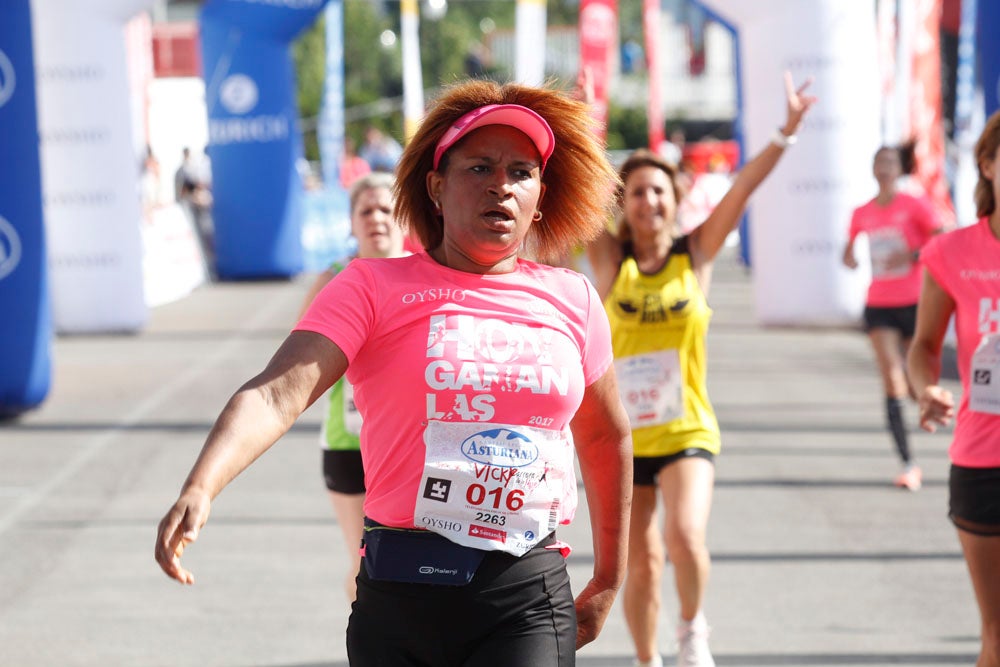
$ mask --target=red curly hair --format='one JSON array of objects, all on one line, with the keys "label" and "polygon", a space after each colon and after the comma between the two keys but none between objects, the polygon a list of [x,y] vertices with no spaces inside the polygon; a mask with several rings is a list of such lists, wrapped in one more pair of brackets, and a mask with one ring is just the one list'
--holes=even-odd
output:
[{"label": "red curly hair", "polygon": [[[601,232],[612,210],[614,195],[619,184],[618,177],[594,131],[594,122],[588,106],[555,89],[481,80],[470,80],[451,85],[435,103],[406,147],[396,169],[395,218],[415,233],[428,251],[437,248],[443,240],[442,222],[427,191],[426,175],[433,170],[433,157],[438,140],[461,116],[479,107],[495,104],[517,104],[531,109],[543,117],[552,129],[555,139],[555,148],[541,176],[547,190],[539,208],[543,214],[542,220],[532,224],[526,242],[533,257],[545,261],[560,257],[575,247],[590,241]],[[438,168],[447,170],[447,152]]]}]

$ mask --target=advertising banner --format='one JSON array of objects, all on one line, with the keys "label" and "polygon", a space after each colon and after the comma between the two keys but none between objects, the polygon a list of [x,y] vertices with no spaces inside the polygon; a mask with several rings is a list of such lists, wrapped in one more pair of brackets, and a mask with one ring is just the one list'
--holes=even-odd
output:
[{"label": "advertising banner", "polygon": [[50,345],[52,329],[45,258],[45,237],[43,224],[30,7],[28,0],[10,0],[0,10],[0,125],[4,130],[0,135],[0,153],[3,157],[0,169],[0,319],[5,324],[0,327],[0,419],[13,416],[40,404],[49,392],[51,358]]},{"label": "advertising banner", "polygon": [[105,0],[82,3],[65,0],[33,0],[32,5],[44,207],[54,323],[58,332],[80,333],[139,330],[145,323],[148,315],[143,292],[139,169],[133,144],[124,26],[130,17],[152,4],[152,0]]},{"label": "advertising banner", "polygon": [[303,157],[294,88],[294,74],[289,45],[298,33],[313,22],[326,0],[207,0],[201,10],[201,35],[209,126],[208,153],[212,163],[216,265],[217,274],[226,280],[293,276],[303,269],[303,255],[301,234],[303,187],[298,165]]},{"label": "advertising banner", "polygon": [[594,88],[593,113],[599,124],[598,130],[602,138],[606,138],[608,118],[608,100],[611,72],[611,57],[618,44],[617,0],[581,0],[579,17],[580,65],[591,73]]},{"label": "advertising banner", "polygon": [[344,11],[343,0],[331,0],[324,9],[325,25],[325,74],[322,99],[317,128],[317,136],[324,187],[329,188],[340,188],[340,162],[344,156],[345,142],[344,60],[343,42],[344,38]]},{"label": "advertising banner", "polygon": [[916,165],[915,177],[922,187],[942,223],[949,228],[955,225],[955,213],[944,172],[945,162],[945,135],[942,105],[940,30],[941,0],[917,0],[916,5],[916,25],[917,37],[913,42],[911,75],[912,79],[909,108],[911,135],[917,139],[915,151]]},{"label": "advertising banner", "polygon": [[985,116],[989,116],[1000,109],[1000,42],[997,38],[997,26],[1000,26],[1000,3],[995,0],[980,0],[977,4],[978,11],[976,49],[978,56],[985,107]]},{"label": "advertising banner", "polygon": [[763,149],[786,116],[783,71],[790,71],[796,84],[814,76],[810,92],[820,99],[800,129],[799,143],[786,150],[782,160],[750,200],[751,250],[756,316],[761,323],[775,325],[839,325],[856,323],[861,313],[868,276],[864,270],[850,271],[840,264],[851,212],[874,194],[870,165],[879,141],[880,107],[878,70],[871,65],[876,61],[875,24],[871,0],[821,0],[805,3],[795,0],[704,0],[701,4],[725,18],[738,32],[738,54],[741,76],[743,133],[748,159]]},{"label": "advertising banner", "polygon": [[974,155],[974,146],[983,125],[981,98],[977,93],[975,31],[976,33],[977,0],[962,0],[961,9],[956,84],[954,126],[954,137],[956,148],[954,159],[953,191],[957,226],[965,226],[976,223],[976,208],[973,196],[978,176]]}]

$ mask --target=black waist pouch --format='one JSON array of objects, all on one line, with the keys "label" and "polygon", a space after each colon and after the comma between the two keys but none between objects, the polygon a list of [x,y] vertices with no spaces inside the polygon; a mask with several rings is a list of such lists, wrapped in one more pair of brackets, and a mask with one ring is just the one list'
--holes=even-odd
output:
[{"label": "black waist pouch", "polygon": [[364,553],[363,562],[367,575],[374,580],[454,586],[466,585],[471,581],[487,552],[482,550],[456,544],[437,534],[426,530],[415,530],[387,527],[365,518],[363,535]]}]

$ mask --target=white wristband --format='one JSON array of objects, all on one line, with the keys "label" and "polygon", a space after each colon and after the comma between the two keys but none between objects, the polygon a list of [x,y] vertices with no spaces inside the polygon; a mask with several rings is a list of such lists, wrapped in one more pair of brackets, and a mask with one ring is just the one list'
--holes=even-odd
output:
[{"label": "white wristband", "polygon": [[770,141],[776,146],[783,149],[795,144],[797,140],[797,135],[794,134],[790,135],[785,135],[780,129],[776,129]]}]

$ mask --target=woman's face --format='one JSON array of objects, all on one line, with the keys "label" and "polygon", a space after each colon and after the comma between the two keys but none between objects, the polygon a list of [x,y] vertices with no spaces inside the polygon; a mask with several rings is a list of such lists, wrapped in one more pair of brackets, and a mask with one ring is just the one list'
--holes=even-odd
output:
[{"label": "woman's face", "polygon": [[629,174],[624,184],[623,206],[625,219],[634,237],[638,237],[672,230],[675,224],[677,205],[673,184],[668,174],[663,170],[654,166],[643,166],[636,169]]},{"label": "woman's face", "polygon": [[902,175],[902,165],[898,151],[890,149],[881,149],[876,155],[873,162],[873,174],[880,185],[893,185]]},{"label": "woman's face", "polygon": [[505,125],[489,125],[473,131],[447,152],[446,170],[429,172],[427,180],[428,193],[440,206],[443,222],[442,251],[434,255],[450,267],[474,271],[487,269],[516,254],[529,230],[545,188],[540,177],[540,155],[534,144],[523,132]]},{"label": "woman's face", "polygon": [[395,224],[392,218],[392,197],[389,189],[380,187],[365,190],[359,193],[351,217],[352,233],[358,242],[358,257],[392,257],[401,254],[403,246],[403,233],[399,226]]}]

